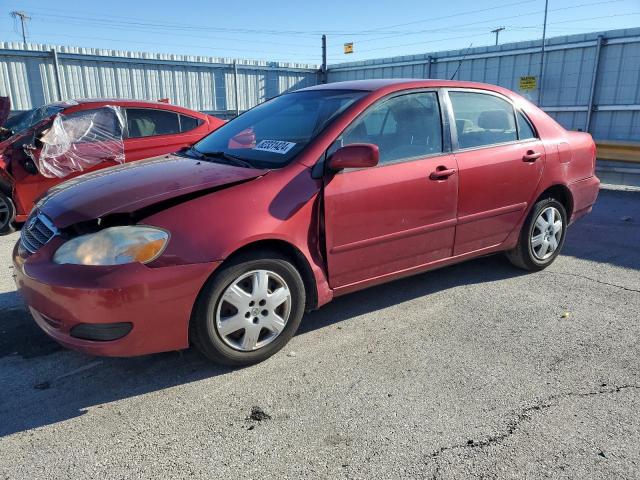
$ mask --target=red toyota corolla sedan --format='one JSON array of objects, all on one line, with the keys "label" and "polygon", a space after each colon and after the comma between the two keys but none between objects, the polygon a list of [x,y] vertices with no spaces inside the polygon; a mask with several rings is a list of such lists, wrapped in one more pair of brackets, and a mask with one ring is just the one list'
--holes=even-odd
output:
[{"label": "red toyota corolla sedan", "polygon": [[17,114],[5,122],[9,109],[8,97],[0,97],[0,197],[0,235],[11,233],[16,225],[25,221],[36,199],[53,186],[84,173],[126,162],[134,161],[176,151],[193,144],[224,123],[221,119],[202,113],[160,101],[85,99],[53,103]]},{"label": "red toyota corolla sedan", "polygon": [[339,295],[478,256],[503,251],[516,266],[533,271],[547,267],[559,254],[569,224],[589,212],[598,195],[599,181],[594,175],[595,147],[589,134],[566,131],[537,107],[505,88],[476,83],[434,80],[369,80],[322,85],[279,96],[230,121],[187,151],[108,169],[57,186],[37,204],[14,251],[16,281],[39,327],[65,346],[92,354],[126,356],[186,348],[192,343],[211,359],[234,366],[259,362],[280,350],[294,334],[306,310],[316,309]]}]

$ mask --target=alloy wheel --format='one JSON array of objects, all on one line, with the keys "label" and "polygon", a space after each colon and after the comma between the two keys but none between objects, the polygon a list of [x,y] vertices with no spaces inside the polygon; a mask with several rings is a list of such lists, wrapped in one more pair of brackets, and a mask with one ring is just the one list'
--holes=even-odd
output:
[{"label": "alloy wheel", "polygon": [[282,277],[273,271],[265,270],[253,270],[238,277],[225,289],[217,305],[215,317],[215,328],[220,337],[228,346],[241,351],[252,351],[257,350],[273,342],[284,329],[290,316],[292,300],[291,291]]},{"label": "alloy wheel", "polygon": [[533,254],[538,260],[543,261],[551,257],[557,250],[563,235],[563,222],[562,217],[557,208],[551,206],[542,210],[535,221],[530,240]]}]

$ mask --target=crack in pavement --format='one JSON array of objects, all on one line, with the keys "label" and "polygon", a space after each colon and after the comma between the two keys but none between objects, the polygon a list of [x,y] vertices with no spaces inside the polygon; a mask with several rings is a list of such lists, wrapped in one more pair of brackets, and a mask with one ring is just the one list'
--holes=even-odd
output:
[{"label": "crack in pavement", "polygon": [[596,279],[583,275],[573,273],[552,271],[543,271],[539,273],[542,273],[569,276],[585,279],[593,282],[621,289],[627,291],[638,293],[640,293],[640,289],[635,289],[624,286],[611,283]]},{"label": "crack in pavement", "polygon": [[444,453],[451,450],[466,449],[480,449],[501,443],[516,432],[522,423],[532,418],[533,413],[541,411],[558,405],[560,401],[572,397],[580,398],[608,394],[614,394],[629,389],[636,389],[640,390],[640,385],[632,384],[627,384],[606,388],[608,385],[603,383],[598,390],[583,392],[568,392],[559,394],[555,394],[537,402],[533,405],[524,408],[508,423],[505,431],[501,433],[479,440],[471,439],[464,443],[440,447],[428,456],[436,461],[436,469],[432,478],[436,480],[441,470],[439,463],[439,457]]}]

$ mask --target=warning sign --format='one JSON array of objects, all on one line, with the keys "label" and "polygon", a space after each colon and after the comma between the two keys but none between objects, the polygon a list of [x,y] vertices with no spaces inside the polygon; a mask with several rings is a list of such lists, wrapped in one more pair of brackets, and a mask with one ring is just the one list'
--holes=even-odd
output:
[{"label": "warning sign", "polygon": [[353,44],[352,42],[350,43],[345,43],[344,46],[344,54],[352,54],[354,50],[353,49]]},{"label": "warning sign", "polygon": [[531,90],[535,90],[537,87],[537,78],[534,76],[521,76],[520,78],[519,85],[519,89],[525,91]]}]

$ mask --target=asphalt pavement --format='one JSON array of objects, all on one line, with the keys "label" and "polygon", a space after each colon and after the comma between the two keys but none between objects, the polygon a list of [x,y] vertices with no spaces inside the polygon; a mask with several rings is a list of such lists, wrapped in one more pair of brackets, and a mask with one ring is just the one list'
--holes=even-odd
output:
[{"label": "asphalt pavement", "polygon": [[249,479],[351,478],[368,479],[423,478],[556,478],[587,479],[640,478],[640,192],[602,191],[593,213],[570,228],[563,255],[546,271],[530,274],[515,269],[499,254],[345,296],[304,318],[301,329],[286,348],[263,364],[236,370],[214,366],[193,350],[128,359],[97,358],[63,350],[38,330],[23,306],[11,279],[10,251],[18,236],[0,237],[0,479],[168,478]]}]

